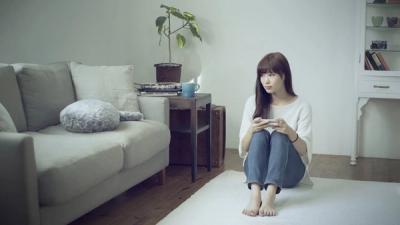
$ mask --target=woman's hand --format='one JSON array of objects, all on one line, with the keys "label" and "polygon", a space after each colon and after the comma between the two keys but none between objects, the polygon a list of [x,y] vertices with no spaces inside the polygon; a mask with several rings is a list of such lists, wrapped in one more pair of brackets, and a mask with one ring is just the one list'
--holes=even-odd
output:
[{"label": "woman's hand", "polygon": [[297,133],[288,125],[284,119],[280,118],[278,118],[273,122],[271,123],[271,127],[275,129],[277,131],[281,133],[288,135],[289,139],[290,140],[292,141],[296,139],[297,135]]},{"label": "woman's hand", "polygon": [[261,117],[258,117],[254,118],[251,125],[251,129],[250,129],[252,132],[253,133],[260,131],[268,127],[269,125],[269,124],[268,120],[262,119]]}]

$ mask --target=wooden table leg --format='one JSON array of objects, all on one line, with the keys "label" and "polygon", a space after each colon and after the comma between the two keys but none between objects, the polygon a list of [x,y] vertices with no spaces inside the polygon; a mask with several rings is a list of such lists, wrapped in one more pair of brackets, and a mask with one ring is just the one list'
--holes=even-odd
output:
[{"label": "wooden table leg", "polygon": [[162,185],[164,185],[166,181],[166,170],[165,168],[163,169],[159,172],[158,173],[159,184]]},{"label": "wooden table leg", "polygon": [[208,171],[211,171],[212,167],[212,146],[211,142],[212,138],[212,116],[211,103],[207,104],[206,105],[206,112],[207,114],[209,127],[207,135],[207,146],[206,144],[208,151]]},{"label": "wooden table leg", "polygon": [[197,128],[198,124],[197,119],[197,111],[196,104],[194,103],[192,103],[191,108],[191,121],[190,125],[191,129],[191,137],[192,157],[192,182],[195,182],[197,174]]}]

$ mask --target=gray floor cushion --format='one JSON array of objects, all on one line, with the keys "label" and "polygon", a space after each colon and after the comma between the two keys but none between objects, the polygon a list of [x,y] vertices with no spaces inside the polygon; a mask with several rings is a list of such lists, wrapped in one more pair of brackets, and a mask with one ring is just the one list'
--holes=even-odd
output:
[{"label": "gray floor cushion", "polygon": [[120,116],[118,110],[110,103],[94,99],[86,99],[84,100],[80,100],[69,105],[62,110],[60,114],[60,120],[63,127],[67,130],[72,132],[85,133],[89,133],[107,131],[113,130],[117,128],[120,120]]}]

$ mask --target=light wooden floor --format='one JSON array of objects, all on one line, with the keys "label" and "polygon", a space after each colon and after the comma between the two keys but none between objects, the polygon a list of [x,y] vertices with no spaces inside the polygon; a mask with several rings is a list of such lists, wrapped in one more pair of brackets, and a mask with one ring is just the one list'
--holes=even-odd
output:
[{"label": "light wooden floor", "polygon": [[[199,168],[198,180],[194,183],[191,182],[190,167],[178,166],[171,166],[167,168],[167,177],[166,184],[160,186],[157,183],[156,177],[152,177],[99,207],[69,225],[154,225],[199,189],[210,180],[225,170],[233,170],[242,171],[242,160],[238,157],[237,150],[226,150],[225,165],[221,168],[214,168],[210,173],[204,168]],[[347,179],[380,181],[391,182],[400,182],[400,160],[367,158],[359,158],[357,167],[349,165],[349,157],[344,156],[314,155],[311,164],[311,176],[318,177]]]}]

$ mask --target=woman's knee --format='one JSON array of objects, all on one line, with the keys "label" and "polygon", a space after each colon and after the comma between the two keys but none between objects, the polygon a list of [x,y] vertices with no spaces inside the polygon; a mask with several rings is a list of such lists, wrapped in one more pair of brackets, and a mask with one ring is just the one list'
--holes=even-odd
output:
[{"label": "woman's knee", "polygon": [[269,142],[269,141],[271,137],[270,133],[266,130],[263,129],[263,130],[253,133],[252,137],[251,142]]},{"label": "woman's knee", "polygon": [[268,148],[269,145],[270,135],[268,131],[257,131],[259,132],[255,132],[252,137],[249,148],[249,153],[253,153],[254,154],[259,151],[263,151]]},{"label": "woman's knee", "polygon": [[275,131],[270,135],[271,137],[271,142],[277,142],[290,143],[290,141],[287,135],[277,131]]}]

